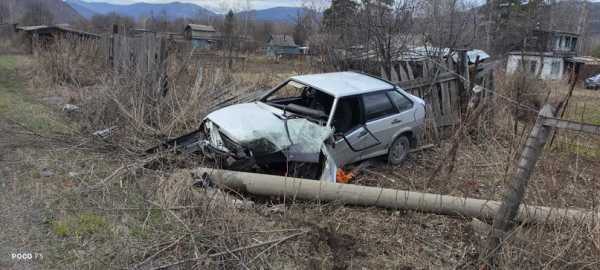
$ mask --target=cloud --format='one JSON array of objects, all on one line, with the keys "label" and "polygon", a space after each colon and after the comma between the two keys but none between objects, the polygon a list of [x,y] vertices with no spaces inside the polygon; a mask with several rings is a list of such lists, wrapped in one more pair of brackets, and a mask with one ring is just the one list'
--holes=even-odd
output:
[{"label": "cloud", "polygon": [[130,4],[138,2],[155,3],[167,3],[177,1],[182,2],[193,3],[218,12],[224,12],[230,9],[236,10],[259,9],[263,9],[275,7],[286,6],[298,7],[304,5],[309,5],[318,7],[322,7],[329,4],[329,0],[85,0],[83,1],[96,2],[106,2],[114,4]]}]

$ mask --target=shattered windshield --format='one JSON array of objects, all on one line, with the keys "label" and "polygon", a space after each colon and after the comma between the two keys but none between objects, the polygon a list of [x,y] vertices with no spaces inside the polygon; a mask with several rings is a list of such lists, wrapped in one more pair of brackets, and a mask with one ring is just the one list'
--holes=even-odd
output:
[{"label": "shattered windshield", "polygon": [[288,81],[262,99],[262,101],[272,106],[299,114],[303,116],[312,118],[313,120],[326,121],[331,111],[333,105],[334,97],[320,90],[304,84],[294,81]]},{"label": "shattered windshield", "polygon": [[302,154],[319,153],[323,143],[331,134],[331,129],[322,126],[301,118],[296,118],[280,121],[275,121],[262,124],[269,124],[266,126],[262,125],[258,129],[255,123],[246,122],[239,126],[234,130],[227,130],[228,133],[232,132],[241,144],[252,149],[255,155],[259,156],[293,148],[293,151]]}]

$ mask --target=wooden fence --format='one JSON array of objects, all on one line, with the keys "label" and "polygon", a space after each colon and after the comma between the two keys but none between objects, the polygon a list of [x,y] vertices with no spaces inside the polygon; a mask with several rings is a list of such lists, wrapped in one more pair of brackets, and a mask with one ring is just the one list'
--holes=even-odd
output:
[{"label": "wooden fence", "polygon": [[458,51],[457,62],[452,57],[448,57],[444,60],[437,61],[433,59],[426,59],[418,61],[398,61],[392,66],[390,79],[382,70],[382,77],[392,81],[408,92],[425,100],[427,105],[427,120],[433,128],[451,127],[457,124],[469,101],[474,85],[480,85],[487,89],[493,89],[493,74],[492,69],[484,67],[478,63],[469,66],[466,51]]}]

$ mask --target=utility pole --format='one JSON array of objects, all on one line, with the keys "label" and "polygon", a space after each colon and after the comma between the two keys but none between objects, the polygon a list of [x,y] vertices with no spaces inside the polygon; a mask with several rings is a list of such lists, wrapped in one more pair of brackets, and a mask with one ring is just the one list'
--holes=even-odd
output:
[{"label": "utility pole", "polygon": [[496,214],[494,218],[492,229],[489,236],[486,249],[482,256],[485,256],[482,261],[486,261],[488,265],[493,268],[497,265],[496,259],[501,250],[504,239],[504,234],[513,226],[515,218],[525,195],[529,180],[535,168],[535,166],[551,133],[552,127],[545,124],[547,118],[555,118],[556,108],[548,104],[542,108],[527,140],[519,159],[516,172],[512,179],[511,183],[498,212]]}]

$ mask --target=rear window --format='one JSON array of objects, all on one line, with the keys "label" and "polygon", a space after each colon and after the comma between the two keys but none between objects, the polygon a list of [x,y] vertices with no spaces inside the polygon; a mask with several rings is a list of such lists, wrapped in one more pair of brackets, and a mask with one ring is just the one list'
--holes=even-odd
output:
[{"label": "rear window", "polygon": [[363,96],[363,100],[365,111],[367,121],[380,118],[397,113],[399,112],[392,103],[385,92],[377,92],[379,93],[368,94]]},{"label": "rear window", "polygon": [[390,96],[390,97],[396,105],[400,111],[404,111],[409,109],[413,107],[412,101],[397,91],[393,90],[388,92]]}]

